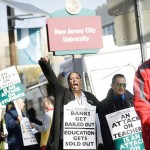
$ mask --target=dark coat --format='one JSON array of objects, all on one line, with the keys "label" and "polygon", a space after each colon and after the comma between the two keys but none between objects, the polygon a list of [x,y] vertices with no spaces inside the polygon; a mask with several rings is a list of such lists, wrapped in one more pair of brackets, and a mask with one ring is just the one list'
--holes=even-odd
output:
[{"label": "dark coat", "polygon": [[12,108],[8,111],[7,111],[4,117],[6,125],[6,126],[8,133],[8,138],[7,136],[8,141],[8,145],[10,150],[15,150],[13,149],[17,150],[15,149],[20,150],[24,150],[22,135],[21,130],[20,124],[17,121],[18,114],[15,108]]},{"label": "dark coat", "polygon": [[104,144],[105,150],[115,150],[115,148],[111,134],[109,128],[108,123],[107,123],[105,115],[118,111],[124,109],[128,108],[133,106],[133,96],[130,92],[126,90],[125,95],[125,99],[126,100],[122,101],[121,97],[120,97],[116,99],[114,97],[113,91],[111,88],[108,92],[107,97],[103,100],[101,102],[98,110],[99,112],[99,117],[101,126],[101,130],[103,142]]},{"label": "dark coat", "polygon": [[[75,99],[75,97],[73,93],[67,88],[63,87],[59,82],[51,67],[49,61],[47,64],[45,61],[41,60],[40,59],[39,64],[44,74],[48,80],[50,86],[53,91],[55,100],[54,110],[53,121],[52,120],[51,134],[50,134],[47,146],[47,150],[54,150],[63,149],[58,147],[62,146],[58,143],[60,143],[60,127],[62,126],[63,120],[63,105],[64,105],[71,101]],[[94,106],[98,106],[99,104],[99,102],[96,97],[92,94],[88,92],[83,91],[87,99],[87,102],[92,105]]]}]

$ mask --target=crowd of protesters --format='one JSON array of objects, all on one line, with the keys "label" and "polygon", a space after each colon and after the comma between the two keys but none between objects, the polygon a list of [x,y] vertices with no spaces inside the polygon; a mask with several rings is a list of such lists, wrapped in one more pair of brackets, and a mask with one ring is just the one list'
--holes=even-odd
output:
[{"label": "crowd of protesters", "polygon": [[[150,130],[149,112],[150,108],[150,81],[150,60],[143,63],[138,69],[135,75],[134,84],[134,94],[130,93],[126,88],[127,83],[125,75],[121,74],[113,74],[111,85],[106,96],[103,100],[99,100],[91,93],[82,89],[82,82],[81,75],[77,72],[71,72],[68,76],[67,80],[68,84],[68,88],[63,86],[59,81],[50,65],[50,61],[48,57],[44,57],[39,60],[39,65],[44,74],[47,79],[52,91],[53,95],[43,98],[43,102],[42,105],[45,112],[43,116],[43,120],[41,121],[36,118],[36,112],[34,108],[30,108],[27,112],[27,116],[29,120],[31,128],[36,130],[35,137],[37,141],[37,144],[30,146],[24,146],[20,123],[22,119],[26,115],[22,112],[25,106],[23,99],[17,100],[15,104],[13,101],[9,102],[6,106],[6,110],[1,119],[1,126],[0,145],[0,149],[19,150],[25,150],[29,149],[36,150],[64,150],[64,122],[65,118],[64,111],[64,105],[79,107],[83,106],[87,108],[90,106],[96,107],[95,116],[98,115],[99,124],[98,125],[95,119],[96,125],[96,139],[97,141],[97,136],[101,136],[102,140],[99,144],[96,140],[96,146],[95,150],[117,150],[109,125],[108,121],[106,116],[113,113],[130,108],[135,108],[137,114],[141,121],[142,127],[142,133],[144,144],[146,150],[150,150],[150,146],[149,142],[150,136],[149,132]],[[7,135],[4,134],[3,126],[5,123],[7,131]],[[8,148],[4,148],[5,139],[7,139]],[[17,108],[21,109],[21,114],[18,113]],[[97,126],[100,126],[100,132],[98,132]]]}]

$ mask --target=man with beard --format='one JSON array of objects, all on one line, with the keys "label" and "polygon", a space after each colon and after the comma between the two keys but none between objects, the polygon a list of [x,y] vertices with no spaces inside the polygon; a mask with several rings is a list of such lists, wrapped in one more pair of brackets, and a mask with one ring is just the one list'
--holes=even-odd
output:
[{"label": "man with beard", "polygon": [[53,91],[54,96],[55,100],[54,111],[53,120],[51,129],[51,133],[49,136],[49,138],[47,146],[47,150],[63,150],[63,134],[62,136],[63,130],[63,108],[64,110],[63,106],[73,101],[77,104],[80,105],[84,105],[87,103],[93,106],[98,106],[99,104],[99,102],[97,98],[92,94],[81,89],[82,85],[82,82],[80,74],[77,72],[73,72],[68,75],[68,82],[69,88],[66,88],[61,85],[53,71],[51,67],[50,68],[50,63],[48,57],[44,57],[39,60],[39,64],[42,70],[48,81],[50,86]]}]

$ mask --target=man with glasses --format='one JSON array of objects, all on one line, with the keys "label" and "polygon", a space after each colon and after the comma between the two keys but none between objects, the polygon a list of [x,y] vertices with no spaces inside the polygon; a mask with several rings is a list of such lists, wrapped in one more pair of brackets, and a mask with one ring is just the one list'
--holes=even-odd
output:
[{"label": "man with glasses", "polygon": [[101,127],[102,136],[103,142],[105,149],[106,150],[115,150],[115,148],[109,127],[106,119],[106,115],[120,110],[128,108],[133,106],[133,95],[127,90],[126,89],[126,79],[124,75],[120,74],[115,74],[112,79],[111,87],[109,90],[107,95],[105,99],[100,102],[99,112],[99,116]]}]

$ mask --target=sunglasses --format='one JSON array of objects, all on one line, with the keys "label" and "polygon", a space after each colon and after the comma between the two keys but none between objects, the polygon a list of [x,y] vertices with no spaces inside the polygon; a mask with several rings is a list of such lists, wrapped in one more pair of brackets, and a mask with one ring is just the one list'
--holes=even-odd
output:
[{"label": "sunglasses", "polygon": [[116,83],[116,86],[119,88],[123,88],[121,87],[126,88],[126,85],[128,84],[124,83]]}]

